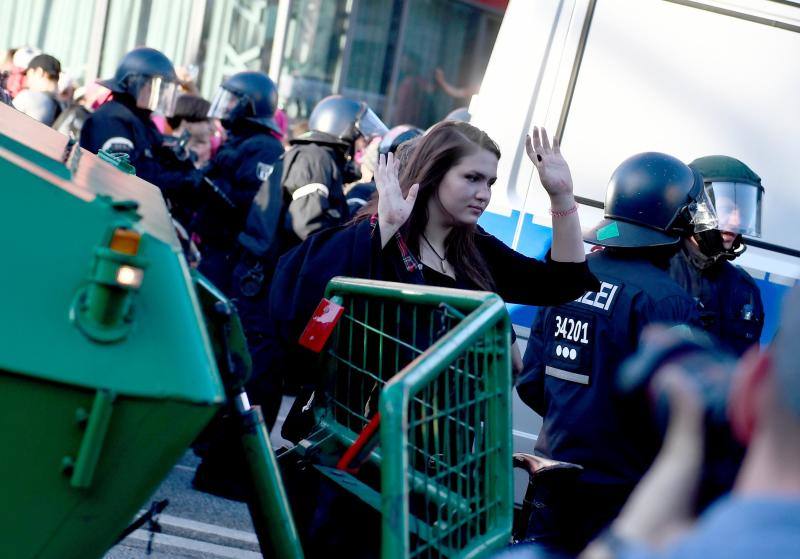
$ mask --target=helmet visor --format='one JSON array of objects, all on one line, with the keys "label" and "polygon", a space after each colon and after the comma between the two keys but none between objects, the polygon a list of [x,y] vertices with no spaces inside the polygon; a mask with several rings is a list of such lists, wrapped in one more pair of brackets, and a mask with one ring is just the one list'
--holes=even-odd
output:
[{"label": "helmet visor", "polygon": [[224,120],[230,119],[232,114],[236,109],[242,100],[241,96],[222,87],[219,87],[212,101],[211,106],[207,114],[208,118]]},{"label": "helmet visor", "polygon": [[706,190],[714,204],[719,222],[718,230],[755,237],[761,237],[761,221],[763,189],[758,186],[748,183],[726,182],[712,182],[706,185]]},{"label": "helmet visor", "polygon": [[131,91],[135,93],[136,103],[137,107],[155,112],[168,117],[174,115],[175,104],[178,96],[178,83],[170,81],[160,76],[136,76],[133,80]]},{"label": "helmet visor", "polygon": [[718,228],[718,220],[715,208],[707,192],[704,188],[698,198],[688,206],[688,210],[695,233],[699,233]]},{"label": "helmet visor", "polygon": [[355,126],[359,133],[367,139],[372,139],[373,137],[382,136],[388,132],[388,128],[376,114],[367,106],[355,123]]}]

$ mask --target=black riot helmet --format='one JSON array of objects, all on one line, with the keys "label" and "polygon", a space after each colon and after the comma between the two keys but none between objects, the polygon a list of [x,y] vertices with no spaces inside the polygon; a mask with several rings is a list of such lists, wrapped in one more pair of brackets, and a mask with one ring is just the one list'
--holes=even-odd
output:
[{"label": "black riot helmet", "polygon": [[278,97],[277,87],[267,75],[261,72],[251,71],[246,71],[235,74],[223,82],[217,91],[208,113],[208,117],[220,119],[226,127],[242,119],[263,126],[280,134],[281,130],[274,118],[277,109]]},{"label": "black riot helmet", "polygon": [[146,47],[139,47],[128,52],[122,59],[116,70],[114,77],[106,80],[99,80],[98,83],[118,94],[126,94],[134,99],[137,107],[147,110],[158,112],[166,116],[172,116],[178,93],[178,79],[171,61],[160,51]]},{"label": "black riot helmet", "polygon": [[389,153],[394,153],[401,144],[412,139],[423,135],[425,131],[411,125],[405,124],[396,126],[391,129],[382,137],[378,147],[379,154],[386,155]]},{"label": "black riot helmet", "polygon": [[707,196],[701,176],[675,157],[662,153],[648,152],[632,156],[619,165],[613,174],[607,187],[605,203],[605,219],[583,236],[587,243],[609,247],[632,248],[676,245],[680,239],[701,231],[715,228],[717,224],[713,206]]},{"label": "black riot helmet", "polygon": [[308,122],[309,131],[296,139],[294,143],[303,142],[329,143],[351,148],[357,138],[362,137],[369,139],[376,136],[382,136],[388,132],[387,127],[365,102],[361,102],[338,95],[331,95],[321,100],[313,109]]},{"label": "black riot helmet", "polygon": [[[740,255],[746,248],[742,241],[742,235],[761,237],[762,207],[764,192],[760,177],[740,160],[727,156],[715,155],[698,158],[688,165],[702,175],[706,191],[715,208],[719,223],[717,228],[694,235],[695,239],[704,255],[714,259],[721,258],[731,260]],[[730,249],[724,247],[721,231],[737,234]]]},{"label": "black riot helmet", "polygon": [[471,120],[471,115],[467,107],[460,107],[453,110],[445,116],[444,121],[460,121],[469,123]]}]

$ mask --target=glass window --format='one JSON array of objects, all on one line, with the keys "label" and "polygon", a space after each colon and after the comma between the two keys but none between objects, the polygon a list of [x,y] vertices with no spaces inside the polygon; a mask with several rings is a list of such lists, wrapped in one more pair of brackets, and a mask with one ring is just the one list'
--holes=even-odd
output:
[{"label": "glass window", "polygon": [[372,0],[358,2],[350,21],[352,28],[349,34],[351,38],[348,51],[347,67],[344,71],[345,75],[342,81],[341,94],[365,100],[380,116],[385,116],[386,95],[391,79],[393,66],[402,14],[403,0]]},{"label": "glass window", "polygon": [[288,115],[293,118],[306,118],[317,101],[333,92],[334,79],[341,66],[342,57],[346,36],[346,31],[352,0],[296,0],[292,5],[287,31],[286,45],[279,84],[279,93]]},{"label": "glass window", "polygon": [[478,90],[499,26],[500,16],[456,1],[410,0],[406,20],[403,25],[400,54],[395,71],[396,78],[387,118],[391,124],[411,124],[422,127],[427,127],[439,120],[454,108],[467,105],[470,99]]},{"label": "glass window", "polygon": [[210,97],[223,80],[236,72],[248,70],[268,71],[274,38],[279,0],[207,0],[202,32],[202,38],[196,62],[202,67],[201,78],[201,90],[205,96]]}]

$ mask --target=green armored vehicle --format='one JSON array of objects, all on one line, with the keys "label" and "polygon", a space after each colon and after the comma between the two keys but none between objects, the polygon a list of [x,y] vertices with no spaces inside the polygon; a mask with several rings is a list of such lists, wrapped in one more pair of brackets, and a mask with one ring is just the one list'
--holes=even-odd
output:
[{"label": "green armored vehicle", "polygon": [[[188,268],[163,198],[157,188],[125,172],[125,163],[89,154],[57,132],[0,103],[0,242],[2,259],[0,285],[5,300],[0,321],[0,487],[2,497],[0,558],[99,558],[116,541],[185,450],[227,399],[222,376],[240,374],[250,365],[237,318],[223,296]],[[263,422],[242,396],[239,409],[247,430],[245,438],[259,480],[257,493],[280,505],[282,490]],[[260,520],[277,522],[270,538],[292,549],[291,520],[286,510],[270,511],[268,505]],[[261,537],[270,527],[257,523]],[[228,388],[228,398],[238,398],[235,389]]]}]

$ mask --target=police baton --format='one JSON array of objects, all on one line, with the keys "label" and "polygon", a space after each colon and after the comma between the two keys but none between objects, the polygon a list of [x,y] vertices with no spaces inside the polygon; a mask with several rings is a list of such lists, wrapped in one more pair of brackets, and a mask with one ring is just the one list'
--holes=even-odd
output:
[{"label": "police baton", "polygon": [[217,196],[220,199],[228,206],[233,209],[237,208],[236,204],[231,200],[229,196],[216,185],[209,178],[205,177],[203,180]]}]

